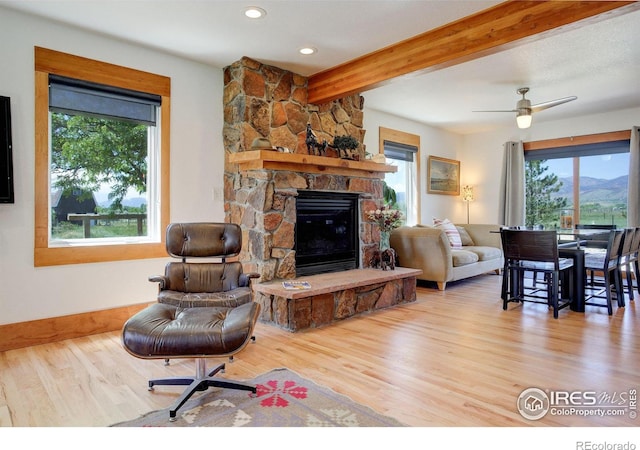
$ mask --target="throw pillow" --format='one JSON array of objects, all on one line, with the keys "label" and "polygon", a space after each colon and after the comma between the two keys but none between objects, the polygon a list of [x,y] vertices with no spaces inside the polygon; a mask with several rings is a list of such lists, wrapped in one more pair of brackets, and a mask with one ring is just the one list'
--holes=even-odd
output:
[{"label": "throw pillow", "polygon": [[444,230],[452,248],[458,249],[462,248],[462,243],[460,235],[457,229],[454,224],[447,219],[438,219],[434,218],[433,223],[435,227]]},{"label": "throw pillow", "polygon": [[462,246],[474,246],[475,244],[465,228],[463,227],[456,227],[460,235]]}]

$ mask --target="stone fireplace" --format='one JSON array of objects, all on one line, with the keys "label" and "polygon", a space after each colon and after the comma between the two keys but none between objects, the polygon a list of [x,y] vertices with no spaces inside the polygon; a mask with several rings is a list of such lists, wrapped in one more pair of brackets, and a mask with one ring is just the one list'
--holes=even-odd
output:
[{"label": "stone fireplace", "polygon": [[[383,182],[385,173],[395,171],[396,167],[367,160],[364,152],[363,98],[356,94],[322,105],[307,104],[307,78],[246,58],[225,68],[224,111],[225,174],[224,179],[225,214],[227,221],[239,224],[243,232],[243,248],[239,257],[245,272],[256,272],[261,276],[253,285],[255,301],[261,305],[260,320],[293,331],[325,325],[356,315],[416,300],[416,280],[419,270],[404,268],[388,271],[368,268],[379,245],[380,233],[378,226],[367,218],[366,212],[383,204]],[[300,219],[331,222],[331,227],[316,232],[305,230],[305,223],[299,223],[298,205],[307,201],[310,197],[348,199],[351,203],[348,214],[352,220],[353,231],[347,239],[354,245],[344,248],[339,244],[322,253],[329,235],[343,234],[347,221],[341,214]],[[355,159],[341,159],[330,149],[323,155],[309,154],[305,143],[307,123],[311,125],[318,141],[331,143],[336,136],[351,135],[359,141],[359,153]],[[300,277],[312,285],[310,289],[302,291],[285,290],[280,281]],[[252,149],[255,138],[268,138],[272,146],[287,150]],[[307,275],[312,262],[323,262],[317,274]],[[301,245],[299,233],[305,233],[307,242]],[[328,253],[338,254],[338,259],[327,258]],[[299,249],[303,255],[301,259],[295,260]]]},{"label": "stone fireplace", "polygon": [[[238,187],[234,192],[235,202],[230,202],[230,220],[241,224],[244,245],[240,259],[246,272],[258,272],[261,278],[253,285],[256,302],[261,305],[260,320],[290,331],[295,331],[326,325],[354,316],[416,300],[416,278],[420,270],[405,268],[384,271],[367,267],[379,245],[380,234],[377,226],[366,219],[365,212],[378,207],[381,202],[384,171],[394,169],[369,161],[341,161],[336,158],[295,154],[286,154],[262,150],[242,152],[229,155],[229,161],[238,165]],[[287,291],[279,280],[296,278],[296,233],[297,199],[307,193],[320,193],[352,196],[357,207],[358,268],[325,272],[299,278],[310,282],[312,289],[301,291]]]}]

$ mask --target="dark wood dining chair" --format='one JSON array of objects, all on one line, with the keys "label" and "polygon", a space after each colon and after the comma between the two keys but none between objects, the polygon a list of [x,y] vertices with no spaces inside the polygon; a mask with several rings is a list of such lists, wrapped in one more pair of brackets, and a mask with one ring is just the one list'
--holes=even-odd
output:
[{"label": "dark wood dining chair", "polygon": [[[622,277],[622,289],[626,288],[626,292],[630,300],[634,300],[634,287],[632,273],[637,263],[638,249],[640,242],[640,228],[626,228],[624,238],[620,259],[620,274]],[[637,276],[637,271],[635,275]]]},{"label": "dark wood dining chair", "polygon": [[629,264],[629,269],[633,271],[634,276],[635,280],[635,286],[636,290],[640,293],[640,284],[638,279],[640,275],[640,227],[636,227],[632,246],[633,251],[630,257]]},{"label": "dark wood dining chair", "polygon": [[608,230],[617,229],[617,225],[613,224],[576,224],[575,227],[577,229],[583,229]]},{"label": "dark wood dining chair", "polygon": [[617,225],[613,224],[575,224],[575,230],[585,230],[594,231],[601,230],[601,233],[595,232],[590,232],[579,236],[581,246],[587,249],[593,248],[598,249],[602,249],[606,248],[609,232],[611,230],[617,229]]},{"label": "dark wood dining chair", "polygon": [[[625,234],[623,230],[610,230],[608,236],[606,248],[604,252],[585,252],[585,270],[590,280],[586,285],[585,290],[585,305],[603,307],[607,308],[608,314],[612,316],[612,297],[615,292],[618,305],[620,307],[624,306],[624,292],[622,284],[622,278],[620,274],[620,261],[623,243]],[[601,275],[601,277],[595,278],[596,273]],[[605,300],[604,304],[601,300]]]},{"label": "dark wood dining chair", "polygon": [[[502,229],[501,236],[505,262],[504,267],[502,289],[503,309],[507,310],[509,302],[529,302],[545,304],[552,308],[554,318],[558,318],[559,311],[570,304],[574,292],[573,269],[573,261],[569,258],[560,258],[558,254],[558,243],[556,231],[533,231]],[[533,282],[533,272],[543,273],[546,281],[543,289]],[[567,297],[562,297],[561,291],[567,292]],[[527,278],[531,280],[527,286]],[[566,289],[560,289],[564,285]]]}]

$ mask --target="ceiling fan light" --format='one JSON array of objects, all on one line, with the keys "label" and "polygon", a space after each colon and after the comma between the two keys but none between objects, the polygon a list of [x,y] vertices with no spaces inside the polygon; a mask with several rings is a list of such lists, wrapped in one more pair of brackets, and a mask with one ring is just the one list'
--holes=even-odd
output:
[{"label": "ceiling fan light", "polygon": [[518,128],[523,129],[529,128],[531,126],[532,120],[532,115],[529,113],[519,113],[516,118]]}]

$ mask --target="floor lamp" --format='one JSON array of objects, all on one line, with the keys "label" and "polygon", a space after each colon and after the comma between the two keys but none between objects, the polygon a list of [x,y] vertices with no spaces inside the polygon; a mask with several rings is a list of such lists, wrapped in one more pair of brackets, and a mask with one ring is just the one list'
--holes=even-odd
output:
[{"label": "floor lamp", "polygon": [[469,185],[467,185],[462,187],[462,200],[466,202],[467,206],[467,222],[469,225],[469,203],[474,200],[473,186]]}]

